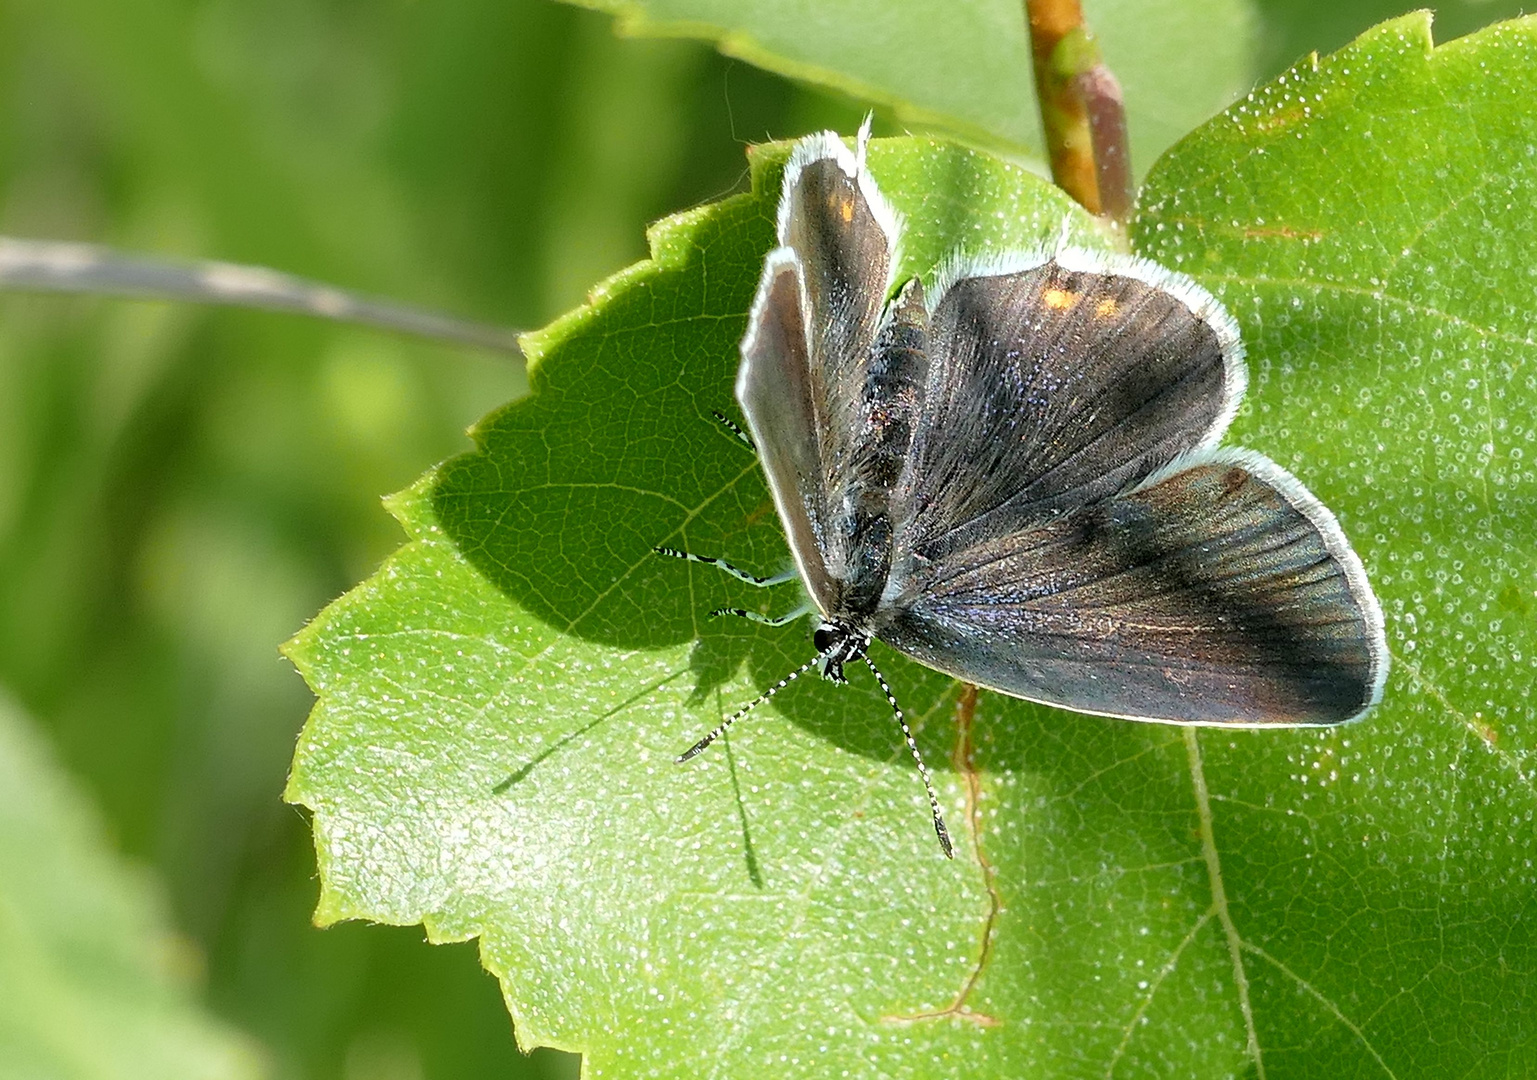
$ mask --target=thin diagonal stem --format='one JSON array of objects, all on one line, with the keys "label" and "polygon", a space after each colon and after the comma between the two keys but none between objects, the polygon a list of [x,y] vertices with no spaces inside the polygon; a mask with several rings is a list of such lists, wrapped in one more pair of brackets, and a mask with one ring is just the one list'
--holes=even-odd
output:
[{"label": "thin diagonal stem", "polygon": [[99,245],[0,237],[0,290],[106,295],[127,298],[217,304],[307,315],[521,355],[517,331],[463,319],[357,293],[264,268],[212,261],[180,261],[126,253]]}]

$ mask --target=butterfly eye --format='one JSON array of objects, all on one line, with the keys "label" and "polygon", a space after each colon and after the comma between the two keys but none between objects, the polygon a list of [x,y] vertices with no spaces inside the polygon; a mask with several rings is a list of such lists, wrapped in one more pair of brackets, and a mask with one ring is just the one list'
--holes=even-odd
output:
[{"label": "butterfly eye", "polygon": [[835,628],[827,625],[821,625],[814,633],[813,641],[814,647],[819,654],[827,652],[837,642],[837,636]]}]

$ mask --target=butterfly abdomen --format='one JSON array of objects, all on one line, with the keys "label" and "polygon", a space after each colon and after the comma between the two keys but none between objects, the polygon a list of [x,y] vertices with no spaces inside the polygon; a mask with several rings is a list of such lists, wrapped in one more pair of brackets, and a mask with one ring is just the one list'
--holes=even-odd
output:
[{"label": "butterfly abdomen", "polygon": [[854,465],[860,481],[879,492],[882,500],[887,502],[910,450],[923,403],[923,393],[929,372],[927,315],[923,307],[921,284],[914,278],[893,303],[889,319],[880,330],[873,345],[862,394],[862,430],[856,435]]},{"label": "butterfly abdomen", "polygon": [[874,612],[889,574],[892,546],[891,497],[910,450],[920,416],[929,368],[927,314],[923,305],[921,284],[914,278],[897,297],[872,346],[861,396],[844,500],[849,561],[843,596],[846,615],[857,618]]}]

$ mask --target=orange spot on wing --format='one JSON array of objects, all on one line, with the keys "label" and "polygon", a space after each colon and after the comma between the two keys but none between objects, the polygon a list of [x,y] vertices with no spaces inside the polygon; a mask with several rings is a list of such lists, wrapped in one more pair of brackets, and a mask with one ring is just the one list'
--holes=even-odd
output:
[{"label": "orange spot on wing", "polygon": [[1115,313],[1118,308],[1118,304],[1116,300],[1112,298],[1104,298],[1095,306],[1095,314],[1102,318],[1107,318]]},{"label": "orange spot on wing", "polygon": [[1043,294],[1043,299],[1047,306],[1055,310],[1064,310],[1074,305],[1079,297],[1077,293],[1069,290],[1058,288],[1047,288]]}]

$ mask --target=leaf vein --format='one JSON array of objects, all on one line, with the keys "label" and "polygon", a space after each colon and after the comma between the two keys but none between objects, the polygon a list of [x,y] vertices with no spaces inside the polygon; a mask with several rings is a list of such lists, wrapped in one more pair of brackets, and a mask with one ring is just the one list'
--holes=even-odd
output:
[{"label": "leaf vein", "polygon": [[1105,1072],[1106,1080],[1111,1080],[1116,1066],[1124,1055],[1136,1030],[1164,980],[1174,971],[1183,952],[1194,940],[1199,933],[1217,912],[1214,904],[1202,914],[1182,940],[1178,943],[1150,982],[1148,990],[1124,1028],[1123,1037],[1113,1054]]},{"label": "leaf vein", "polygon": [[1492,328],[1455,314],[1396,295],[1379,288],[1310,279],[1227,274],[1202,274],[1203,281],[1258,287],[1302,288],[1363,297],[1399,306],[1413,314],[1435,319],[1470,330],[1482,337],[1508,344],[1537,349],[1537,339]]},{"label": "leaf vein", "polygon": [[1537,794],[1537,783],[1531,774],[1523,770],[1520,762],[1516,757],[1486,738],[1484,726],[1458,709],[1440,688],[1424,675],[1422,669],[1394,650],[1393,655],[1394,663],[1402,666],[1425,695],[1440,705],[1447,715],[1459,721],[1482,741],[1499,760],[1513,771],[1515,775],[1533,794]]},{"label": "leaf vein", "polygon": [[1269,963],[1330,1011],[1341,1024],[1351,1031],[1391,1080],[1397,1080],[1396,1075],[1357,1024],[1351,1021],[1335,1003],[1305,979],[1293,971],[1284,963],[1260,947],[1249,942],[1243,942],[1241,947]]},{"label": "leaf vein", "polygon": [[1197,730],[1192,726],[1183,730],[1198,815],[1201,843],[1207,866],[1212,898],[1212,907],[1224,931],[1232,963],[1239,1006],[1244,1021],[1248,1055],[1254,1063],[1257,1080],[1266,1080],[1262,1051],[1259,1045],[1254,1015],[1249,993],[1249,984],[1242,956],[1243,942],[1233,921],[1228,904],[1218,851],[1216,847],[1210,799],[1205,779]]}]

